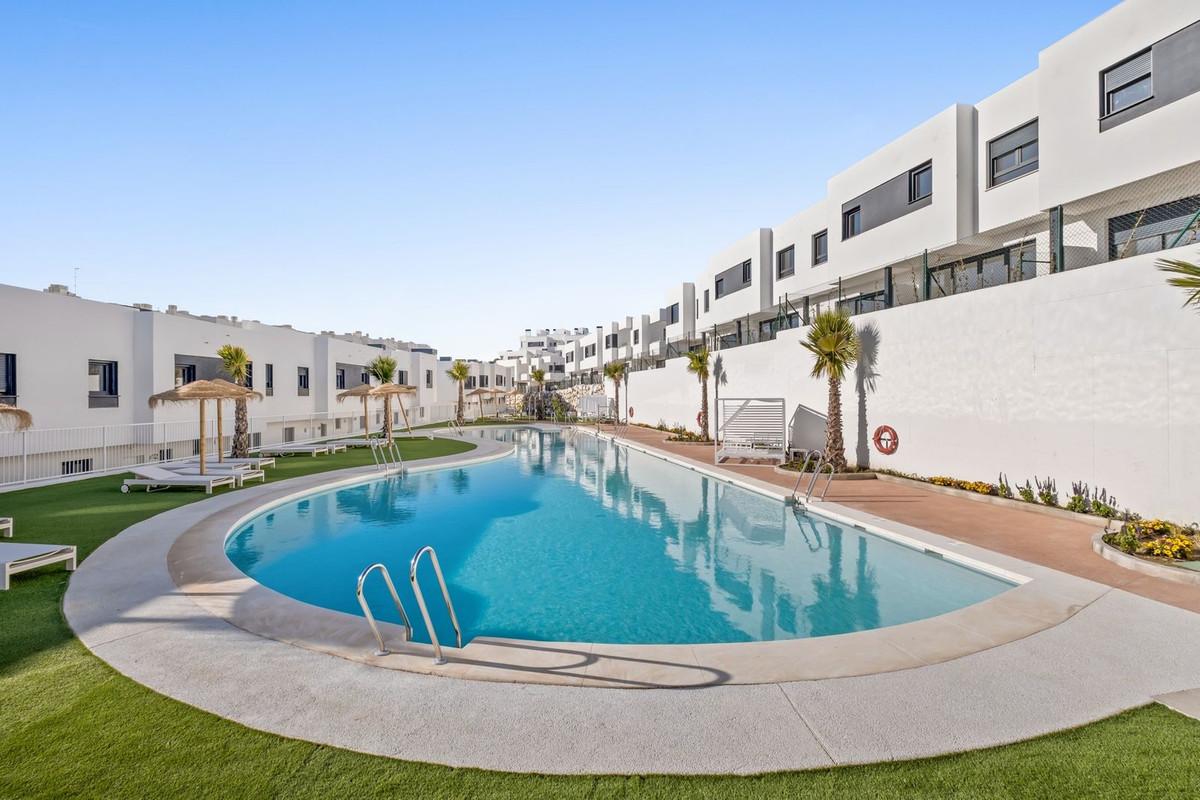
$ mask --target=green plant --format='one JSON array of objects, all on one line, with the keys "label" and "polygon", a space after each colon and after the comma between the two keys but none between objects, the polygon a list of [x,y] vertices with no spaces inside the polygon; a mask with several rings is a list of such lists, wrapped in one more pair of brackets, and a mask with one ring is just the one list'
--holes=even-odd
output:
[{"label": "green plant", "polygon": [[[246,386],[249,381],[251,365],[247,352],[242,347],[226,343],[217,350],[217,355],[222,363],[222,368],[232,382],[240,386]],[[233,458],[246,458],[249,454],[249,431],[247,401],[244,397],[234,400],[235,406],[235,426],[231,450]]]},{"label": "green plant", "polygon": [[996,487],[998,496],[1005,498],[1012,498],[1013,494],[1012,487],[1010,486],[1004,473],[1000,473]]},{"label": "green plant", "polygon": [[812,354],[814,360],[810,376],[816,378],[826,377],[828,384],[828,406],[826,424],[826,444],[824,450],[826,457],[838,473],[846,469],[840,387],[847,371],[858,360],[859,344],[856,330],[848,316],[839,311],[824,311],[817,314],[801,345]]},{"label": "green plant", "polygon": [[1017,491],[1022,501],[1029,503],[1034,503],[1036,500],[1034,489],[1027,478],[1026,484],[1017,486]]},{"label": "green plant", "polygon": [[1103,538],[1105,542],[1119,549],[1128,554],[1136,553],[1140,545],[1140,543],[1135,532],[1124,526],[1121,531],[1114,533],[1106,534]]},{"label": "green plant", "polygon": [[703,441],[710,440],[709,429],[708,385],[709,373],[709,351],[705,346],[686,353],[688,371],[696,375],[702,389],[701,406],[699,420]]},{"label": "green plant", "polygon": [[[381,385],[392,383],[398,364],[395,358],[380,354],[367,365],[367,371],[370,376],[375,378]],[[383,433],[388,443],[392,443],[392,424],[391,395],[384,394],[384,410]]]},{"label": "green plant", "polygon": [[1073,512],[1086,514],[1091,512],[1092,504],[1089,489],[1086,483],[1080,482],[1073,482],[1071,494],[1065,506],[1065,509]]},{"label": "green plant", "polygon": [[1149,541],[1144,546],[1144,552],[1153,556],[1182,560],[1190,558],[1195,543],[1192,538],[1181,531],[1175,530],[1169,534]]},{"label": "green plant", "polygon": [[1044,483],[1035,476],[1035,483],[1037,487],[1037,495],[1038,499],[1042,504],[1053,507],[1057,507],[1059,503],[1056,484],[1053,478],[1047,477]]},{"label": "green plant", "polygon": [[620,394],[621,382],[626,377],[627,362],[615,361],[605,364],[603,370],[605,377],[613,381],[615,392],[616,419],[619,423],[621,416],[621,403]]},{"label": "green plant", "polygon": [[446,370],[447,375],[458,384],[456,411],[455,419],[457,424],[461,425],[464,421],[465,391],[465,383],[469,376],[470,371],[469,366],[466,361],[459,359],[454,361],[450,369]]},{"label": "green plant", "polygon": [[1156,263],[1158,269],[1172,275],[1167,281],[1171,285],[1180,288],[1189,293],[1184,305],[1190,305],[1200,311],[1200,265],[1176,259],[1159,259]]},{"label": "green plant", "polygon": [[1118,516],[1117,505],[1117,500],[1114,496],[1110,498],[1105,488],[1098,491],[1094,489],[1091,496],[1091,513],[1108,519],[1112,519]]}]

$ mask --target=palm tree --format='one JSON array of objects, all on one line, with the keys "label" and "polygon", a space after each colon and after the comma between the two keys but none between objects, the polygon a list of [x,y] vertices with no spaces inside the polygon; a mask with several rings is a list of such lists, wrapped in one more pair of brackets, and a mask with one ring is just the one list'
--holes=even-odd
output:
[{"label": "palm tree", "polygon": [[1157,261],[1158,269],[1173,275],[1168,281],[1170,285],[1180,288],[1190,293],[1184,305],[1191,305],[1200,311],[1200,265],[1176,259],[1161,259]]},{"label": "palm tree", "polygon": [[467,362],[460,359],[454,361],[451,368],[445,372],[452,379],[458,383],[458,396],[456,410],[456,423],[460,425],[464,424],[464,393],[465,383],[469,377],[469,366]]},{"label": "palm tree", "polygon": [[848,369],[857,361],[859,350],[857,333],[849,317],[840,311],[830,310],[816,315],[804,341],[800,344],[815,356],[811,376],[815,378],[826,377],[828,381],[828,404],[825,455],[836,471],[844,471],[847,465],[844,449],[840,386]]},{"label": "palm tree", "polygon": [[[217,355],[222,363],[222,369],[237,386],[246,387],[250,377],[251,363],[244,348],[228,343],[218,348]],[[249,433],[247,399],[238,397],[235,401],[235,427],[231,450],[233,458],[246,458],[249,454]],[[219,448],[223,444],[218,442]]]},{"label": "palm tree", "polygon": [[544,369],[536,368],[531,370],[530,375],[532,382],[536,384],[538,393],[535,400],[535,412],[536,418],[540,420],[544,417],[544,413],[542,405],[542,394],[544,390],[545,373]]},{"label": "palm tree", "polygon": [[709,351],[707,347],[701,347],[695,350],[691,350],[686,353],[688,371],[696,375],[702,387],[701,407],[699,421],[704,441],[710,440],[708,392],[709,366]]},{"label": "palm tree", "polygon": [[[386,355],[379,355],[367,365],[367,373],[378,381],[380,385],[392,383],[398,364],[394,358]],[[392,425],[391,394],[384,394],[384,419],[383,432],[388,444],[392,444]]]},{"label": "palm tree", "polygon": [[625,378],[626,374],[627,363],[622,361],[615,361],[604,364],[604,374],[606,378],[610,379],[614,382],[615,392],[616,420],[619,423],[621,415],[621,406],[620,389],[622,380]]}]

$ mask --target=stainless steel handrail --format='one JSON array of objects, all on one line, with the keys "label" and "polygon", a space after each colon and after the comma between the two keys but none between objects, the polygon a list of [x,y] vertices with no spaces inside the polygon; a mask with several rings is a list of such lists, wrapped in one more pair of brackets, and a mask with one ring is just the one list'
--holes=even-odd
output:
[{"label": "stainless steel handrail", "polygon": [[808,451],[800,469],[800,473],[793,490],[792,496],[794,500],[799,499],[799,495],[800,485],[807,473],[807,469],[810,462],[816,459],[816,469],[820,467],[822,456],[821,451],[817,450]]},{"label": "stainless steel handrail", "polygon": [[816,485],[823,469],[828,467],[829,471],[824,487],[818,499],[824,500],[836,472],[833,464],[828,461],[824,461],[818,465],[806,494],[806,500],[811,500]]},{"label": "stainless steel handrail", "polygon": [[428,553],[436,575],[446,607],[456,634],[456,647],[462,648],[462,633],[436,553],[432,546],[426,545],[414,555],[410,564],[410,581],[435,652],[434,663],[440,665],[448,662],[445,658],[435,629],[430,617],[417,575],[417,570],[421,557]]},{"label": "stainless steel handrail", "polygon": [[378,647],[374,655],[383,656],[389,653],[377,624],[364,595],[364,583],[370,573],[376,570],[380,571],[397,609],[400,614],[405,630],[406,641],[411,641],[412,635],[412,626],[385,565],[381,563],[375,563],[365,568],[358,578],[357,583],[356,596],[376,639]]}]

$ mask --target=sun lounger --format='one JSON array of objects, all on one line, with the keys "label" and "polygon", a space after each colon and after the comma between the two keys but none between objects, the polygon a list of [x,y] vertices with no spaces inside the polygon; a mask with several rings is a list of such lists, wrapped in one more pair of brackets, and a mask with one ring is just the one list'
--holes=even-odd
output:
[{"label": "sun lounger", "polygon": [[[272,467],[276,464],[275,458],[268,456],[255,456],[244,458],[237,458],[227,457],[222,461],[215,456],[209,456],[205,459],[207,464],[216,465],[226,464],[227,465],[246,465],[254,469],[262,469]],[[199,457],[192,457],[176,463],[195,464],[199,463]]]},{"label": "sun lounger", "polygon": [[0,534],[7,538],[12,538],[13,534],[13,522],[12,518],[0,518]]},{"label": "sun lounger", "polygon": [[[280,445],[259,448],[256,452],[264,454],[283,456],[294,455],[309,455],[314,457],[320,454],[328,454],[339,451],[332,445]],[[347,449],[343,444],[339,449],[343,451]]]},{"label": "sun lounger", "polygon": [[216,486],[235,486],[235,479],[232,474],[186,475],[155,466],[140,466],[131,470],[136,477],[124,481],[121,488],[122,492],[128,493],[133,487],[145,487],[147,492],[178,487],[204,488],[209,495]]},{"label": "sun lounger", "polygon": [[0,590],[8,590],[10,586],[10,577],[15,574],[58,562],[65,562],[67,571],[74,571],[77,565],[76,550],[74,546],[47,544],[15,543],[0,543],[0,565],[2,569],[0,576]]},{"label": "sun lounger", "polygon": [[[210,465],[206,471],[206,476],[229,476],[233,478],[235,488],[240,488],[248,480],[259,480],[265,482],[265,471],[258,469],[253,469],[246,465],[240,468],[236,467],[223,468]],[[180,468],[171,470],[174,474],[182,476],[200,477],[199,464],[181,466]]]}]

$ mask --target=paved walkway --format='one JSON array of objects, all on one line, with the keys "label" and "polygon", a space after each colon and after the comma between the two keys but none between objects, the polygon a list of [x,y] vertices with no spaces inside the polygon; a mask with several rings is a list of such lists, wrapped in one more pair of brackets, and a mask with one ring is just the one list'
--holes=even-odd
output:
[{"label": "paved walkway", "polygon": [[[947,536],[995,551],[1195,612],[1200,613],[1200,586],[1191,586],[1137,573],[1119,566],[1092,552],[1091,539],[1101,526],[944,494],[906,483],[872,480],[864,481],[835,481],[825,499],[900,523]],[[668,442],[663,432],[631,426],[622,432],[620,437],[714,468],[712,447]],[[723,464],[715,469],[758,479],[791,490],[797,477],[777,474],[772,466]]]},{"label": "paved walkway", "polygon": [[135,525],[105,543],[85,561],[71,583],[63,605],[68,620],[84,644],[118,670],[157,691],[257,729],[375,754],[460,766],[555,773],[748,773],[920,757],[1010,742],[1092,721],[1165,695],[1195,688],[1200,654],[1200,615],[1111,588],[1065,622],[1013,642],[942,663],[876,675],[688,690],[579,688],[452,679],[381,669],[246,633],[208,612],[178,589],[166,566],[175,535],[222,505],[245,502],[251,489],[184,506]]}]

